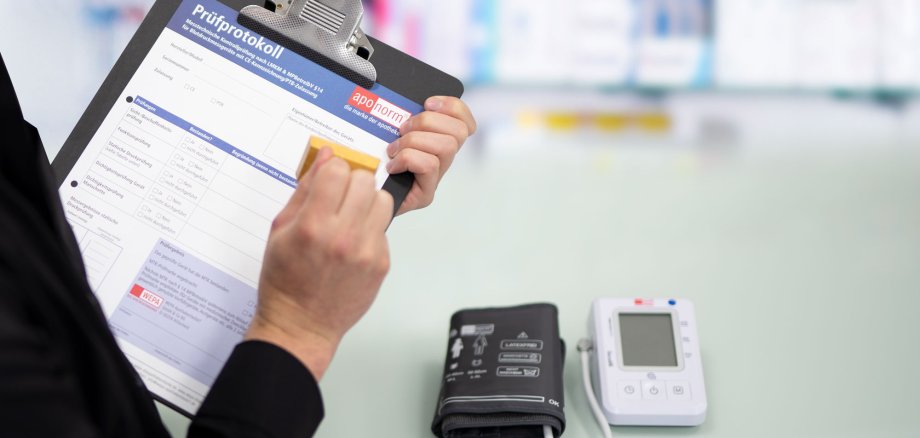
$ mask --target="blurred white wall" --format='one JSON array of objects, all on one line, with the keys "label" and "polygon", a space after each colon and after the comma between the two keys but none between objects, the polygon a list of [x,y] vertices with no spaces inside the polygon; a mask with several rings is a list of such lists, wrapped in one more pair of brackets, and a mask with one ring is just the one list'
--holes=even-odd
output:
[{"label": "blurred white wall", "polygon": [[[448,5],[417,0],[379,0],[368,2],[367,28],[385,40],[467,81],[469,103],[475,107],[486,132],[477,143],[487,145],[490,130],[514,130],[537,123],[549,113],[568,113],[585,121],[599,115],[656,111],[669,118],[669,128],[641,141],[705,141],[708,134],[740,146],[769,143],[771,148],[783,148],[783,138],[802,138],[817,146],[840,143],[911,142],[916,138],[917,107],[912,90],[920,89],[920,52],[910,49],[920,42],[920,7],[907,0],[814,1],[805,3],[784,0],[719,2],[714,9],[709,0],[695,0],[675,9],[671,2],[576,0],[561,12],[548,3],[459,0]],[[0,46],[29,119],[41,129],[51,155],[55,154],[153,0],[52,0],[35,9],[7,0],[0,18]],[[638,136],[600,135],[594,140],[618,145]],[[835,90],[856,94],[850,99],[834,99]],[[36,29],[41,29],[41,36],[28,38]],[[841,32],[859,37],[840,39]],[[882,92],[887,101],[872,98]]]},{"label": "blurred white wall", "polygon": [[33,5],[11,0],[0,0],[0,49],[28,120],[39,128],[50,157],[56,154],[85,108],[153,2],[152,0],[50,0]]}]

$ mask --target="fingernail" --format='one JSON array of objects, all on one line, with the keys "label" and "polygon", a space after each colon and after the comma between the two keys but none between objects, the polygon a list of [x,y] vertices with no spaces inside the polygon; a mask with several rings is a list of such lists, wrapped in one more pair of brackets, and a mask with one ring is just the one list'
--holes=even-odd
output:
[{"label": "fingernail", "polygon": [[320,167],[330,160],[330,159],[334,154],[331,148],[326,146],[319,150],[314,159],[312,166],[313,167],[318,170]]},{"label": "fingernail", "polygon": [[387,152],[388,156],[393,157],[395,156],[397,151],[398,151],[398,145],[399,141],[398,139],[392,143],[388,145],[387,150]]},{"label": "fingernail", "polygon": [[429,98],[426,102],[426,109],[433,111],[437,111],[438,110],[443,106],[443,100],[437,97],[431,97],[433,98]]},{"label": "fingernail", "polygon": [[388,172],[388,173],[392,173],[394,166],[395,166],[394,161],[388,161],[385,167]]},{"label": "fingernail", "polygon": [[399,130],[400,134],[403,134],[410,129],[413,122],[413,118],[410,118],[400,126]]}]

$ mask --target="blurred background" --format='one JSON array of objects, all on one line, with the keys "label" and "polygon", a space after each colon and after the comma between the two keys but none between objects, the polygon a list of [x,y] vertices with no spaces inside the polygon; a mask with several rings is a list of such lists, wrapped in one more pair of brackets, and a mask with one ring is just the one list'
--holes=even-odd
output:
[{"label": "blurred background", "polygon": [[[571,347],[584,334],[591,299],[602,296],[677,296],[696,301],[710,404],[708,423],[696,429],[618,428],[622,436],[920,436],[916,421],[920,335],[913,304],[920,296],[920,13],[920,2],[913,0],[379,0],[367,2],[366,32],[462,79],[480,128],[459,156],[431,208],[397,219],[390,232],[394,266],[375,307],[349,336],[323,383],[328,415],[318,436],[359,436],[384,425],[394,431],[381,436],[426,436],[436,397],[450,314],[459,308],[550,301],[560,308],[561,331]],[[151,4],[150,0],[46,0],[42,5],[2,0],[0,47],[29,120],[41,130],[49,157],[54,156]],[[568,436],[598,436],[579,386],[578,358],[570,347],[566,372]],[[181,436],[185,421],[163,409],[172,431]],[[369,424],[348,416],[356,411],[368,414]]]}]

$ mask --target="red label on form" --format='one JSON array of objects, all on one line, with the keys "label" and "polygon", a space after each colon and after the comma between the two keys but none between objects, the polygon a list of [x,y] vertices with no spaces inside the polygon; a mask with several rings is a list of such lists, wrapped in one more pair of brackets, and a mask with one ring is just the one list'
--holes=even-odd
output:
[{"label": "red label on form", "polygon": [[135,284],[131,289],[129,293],[149,305],[155,308],[159,308],[164,302],[163,298],[157,295],[152,292],[145,289],[142,286]]}]

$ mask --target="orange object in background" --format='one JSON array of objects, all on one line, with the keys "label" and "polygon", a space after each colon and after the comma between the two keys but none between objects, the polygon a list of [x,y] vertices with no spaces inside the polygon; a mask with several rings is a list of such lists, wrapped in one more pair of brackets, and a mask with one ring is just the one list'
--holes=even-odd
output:
[{"label": "orange object in background", "polygon": [[603,132],[617,132],[626,130],[630,123],[630,119],[629,115],[617,113],[601,113],[595,115],[592,119],[594,127]]},{"label": "orange object in background", "polygon": [[572,131],[578,128],[581,120],[581,118],[579,114],[572,112],[551,112],[546,115],[546,124],[548,128],[553,131],[559,131],[563,132]]},{"label": "orange object in background", "polygon": [[670,130],[671,126],[671,119],[667,114],[661,113],[646,113],[636,115],[635,121],[638,128],[644,131],[653,132],[666,132]]}]

